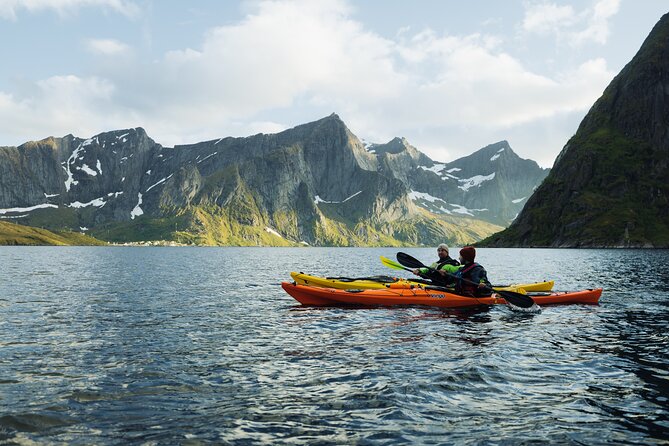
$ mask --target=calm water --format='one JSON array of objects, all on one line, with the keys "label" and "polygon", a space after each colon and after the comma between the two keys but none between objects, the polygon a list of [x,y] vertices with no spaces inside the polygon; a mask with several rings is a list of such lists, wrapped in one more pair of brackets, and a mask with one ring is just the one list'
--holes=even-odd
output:
[{"label": "calm water", "polygon": [[[366,309],[300,308],[278,285],[294,270],[323,275],[402,274],[382,267],[378,255],[394,258],[394,249],[172,248],[1,248],[0,253],[0,444],[391,444],[608,444],[668,444],[669,438],[669,251],[482,249],[478,256],[494,283],[556,279],[556,289],[605,288],[600,306],[545,306],[540,314],[517,313],[504,306],[462,312],[423,308]],[[428,263],[435,257],[435,249],[404,250]]]}]

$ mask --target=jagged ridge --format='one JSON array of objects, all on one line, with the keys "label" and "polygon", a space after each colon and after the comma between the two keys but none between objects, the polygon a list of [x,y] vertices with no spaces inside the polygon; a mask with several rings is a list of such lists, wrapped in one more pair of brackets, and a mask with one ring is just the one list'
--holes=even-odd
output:
[{"label": "jagged ridge", "polygon": [[[437,164],[401,138],[366,148],[336,114],[322,119],[271,135],[260,134],[245,138],[225,138],[169,148],[157,144],[140,128],[103,133],[86,140],[69,135],[25,144],[17,148],[0,148],[0,210],[19,219],[24,223],[60,229],[88,230],[97,237],[118,242],[163,239],[196,244],[268,245],[373,245],[432,244],[443,241],[460,244],[474,241],[500,229],[498,224],[509,220],[503,215],[523,206],[513,202],[506,208],[469,211],[457,201],[469,199],[486,188],[481,183],[463,191],[461,179],[438,173]],[[519,159],[505,142],[505,153],[489,156],[486,147],[474,155],[489,158],[466,167],[466,158],[452,162],[473,173],[499,167],[507,156],[512,160],[507,168]],[[444,202],[438,208],[424,195],[417,197],[415,190],[433,194]],[[503,189],[499,183],[491,181],[489,190]],[[491,199],[499,204],[503,199],[496,196]],[[506,174],[497,170],[498,179]]]}]

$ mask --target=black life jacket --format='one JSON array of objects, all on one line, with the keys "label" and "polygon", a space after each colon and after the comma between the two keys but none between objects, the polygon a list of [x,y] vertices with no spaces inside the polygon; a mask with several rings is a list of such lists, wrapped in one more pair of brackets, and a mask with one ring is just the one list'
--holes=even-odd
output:
[{"label": "black life jacket", "polygon": [[[439,273],[435,271],[430,271],[428,274],[428,278],[435,284],[441,286],[453,286],[455,282],[455,278],[449,275],[443,276]],[[440,270],[445,265],[449,265],[458,266],[461,264],[456,260],[449,256],[445,259],[437,262],[436,270]]]},{"label": "black life jacket", "polygon": [[437,264],[437,268],[435,269],[441,269],[442,266],[446,264],[455,266],[459,266],[460,265],[459,261],[454,259],[449,256],[445,259],[440,261]]}]

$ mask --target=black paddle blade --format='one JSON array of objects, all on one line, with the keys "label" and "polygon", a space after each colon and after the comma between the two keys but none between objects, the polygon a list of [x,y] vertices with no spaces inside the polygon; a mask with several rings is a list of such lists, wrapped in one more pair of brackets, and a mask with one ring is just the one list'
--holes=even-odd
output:
[{"label": "black paddle blade", "polygon": [[413,257],[408,254],[402,252],[398,252],[396,256],[399,263],[407,267],[412,268],[422,268],[427,267],[417,259]]},{"label": "black paddle blade", "polygon": [[535,303],[533,299],[526,295],[519,293],[508,291],[496,291],[497,295],[498,294],[511,304],[521,308],[528,308],[532,307]]}]

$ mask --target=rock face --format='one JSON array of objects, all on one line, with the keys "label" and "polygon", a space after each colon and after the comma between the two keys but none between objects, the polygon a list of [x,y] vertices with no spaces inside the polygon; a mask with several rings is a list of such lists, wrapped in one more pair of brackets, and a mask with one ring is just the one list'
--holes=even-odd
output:
[{"label": "rock face", "polygon": [[550,174],[530,199],[522,212],[510,227],[484,241],[485,245],[502,246],[597,247],[669,247],[669,113],[669,14],[666,14],[656,25],[635,56],[613,80],[582,121],[577,132],[564,147]]},{"label": "rock face", "polygon": [[[414,197],[435,213],[443,213],[467,215],[506,227],[516,217],[536,188],[548,173],[550,169],[542,169],[534,161],[521,159],[513,151],[507,141],[502,141],[483,148],[469,156],[444,164],[434,164],[430,167],[420,166],[425,172],[421,175],[414,175],[410,182]],[[437,182],[432,181],[435,175],[441,180]],[[424,191],[433,198],[425,197]]]},{"label": "rock face", "polygon": [[302,243],[321,245],[388,245],[401,244],[468,243],[497,231],[523,207],[523,200],[546,174],[533,162],[518,159],[505,141],[483,149],[469,157],[445,165],[436,163],[402,139],[365,147],[336,114],[277,134],[221,139],[168,148],[154,142],[141,128],[103,133],[86,140],[71,135],[27,143],[19,147],[0,147],[0,217],[25,224],[57,229],[87,230],[100,239],[116,241],[154,240],[161,239],[192,243],[246,245],[288,245]]}]

